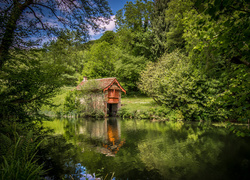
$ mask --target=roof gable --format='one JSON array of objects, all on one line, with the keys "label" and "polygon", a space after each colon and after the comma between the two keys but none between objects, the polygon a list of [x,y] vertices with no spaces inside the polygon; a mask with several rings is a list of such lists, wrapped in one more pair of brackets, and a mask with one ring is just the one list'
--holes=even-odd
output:
[{"label": "roof gable", "polygon": [[109,89],[113,84],[116,84],[121,90],[122,91],[126,94],[126,90],[123,88],[122,87],[116,78],[107,86],[107,87],[102,90],[105,91]]}]

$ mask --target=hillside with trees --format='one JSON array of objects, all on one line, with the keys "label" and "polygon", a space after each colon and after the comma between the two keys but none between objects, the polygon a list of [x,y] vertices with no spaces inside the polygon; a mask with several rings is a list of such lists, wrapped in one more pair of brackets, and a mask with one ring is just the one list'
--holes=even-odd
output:
[{"label": "hillside with trees", "polygon": [[249,110],[250,106],[249,101],[250,78],[249,73],[249,4],[244,1],[233,1],[229,3],[220,0],[210,1],[196,1],[190,0],[180,1],[176,0],[162,1],[149,1],[137,0],[135,3],[129,2],[122,9],[117,12],[116,16],[117,32],[107,32],[88,49],[84,52],[85,64],[81,76],[86,75],[92,78],[110,77],[115,75],[123,84],[130,94],[131,92],[144,93],[153,98],[158,104],[177,111],[185,120],[198,121],[202,120],[207,121],[233,121],[248,122],[249,118]]}]

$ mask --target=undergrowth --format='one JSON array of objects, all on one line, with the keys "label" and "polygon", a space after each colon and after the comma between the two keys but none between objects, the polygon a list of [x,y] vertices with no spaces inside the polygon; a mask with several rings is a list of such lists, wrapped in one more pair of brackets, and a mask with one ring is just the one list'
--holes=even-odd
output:
[{"label": "undergrowth", "polygon": [[42,179],[42,175],[44,175],[46,171],[43,168],[43,164],[38,164],[37,162],[38,160],[36,155],[41,141],[40,142],[34,137],[31,131],[24,137],[14,133],[14,138],[11,138],[1,133],[0,134],[0,168],[1,168],[0,172],[0,176],[1,180],[37,180]]}]

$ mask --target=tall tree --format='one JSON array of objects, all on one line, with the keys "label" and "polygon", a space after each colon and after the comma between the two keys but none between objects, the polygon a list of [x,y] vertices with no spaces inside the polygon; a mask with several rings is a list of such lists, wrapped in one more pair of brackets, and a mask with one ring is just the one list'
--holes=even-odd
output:
[{"label": "tall tree", "polygon": [[22,46],[26,47],[32,42],[39,42],[47,36],[57,36],[60,30],[66,28],[73,30],[79,33],[79,37],[86,39],[88,36],[88,29],[93,28],[95,32],[101,29],[98,25],[98,21],[107,21],[110,16],[111,11],[106,0],[101,1],[97,0],[74,0],[76,1],[68,0],[6,0],[1,2],[0,11],[0,25],[2,28],[0,32],[0,70],[9,57],[9,51],[11,47]]},{"label": "tall tree", "polygon": [[168,8],[165,13],[166,13],[166,23],[167,23],[169,27],[169,31],[167,32],[166,43],[167,51],[170,52],[171,52],[178,48],[179,49],[183,49],[185,46],[185,41],[183,37],[184,29],[182,20],[184,17],[185,12],[190,10],[192,7],[192,1],[188,0],[171,0],[168,4]]},{"label": "tall tree", "polygon": [[118,11],[116,15],[116,19],[117,19],[116,23],[118,28],[118,37],[119,45],[120,45],[122,49],[124,49],[134,56],[144,56],[149,59],[151,59],[152,55],[150,50],[152,33],[150,29],[151,29],[151,24],[150,20],[152,13],[153,4],[152,1],[142,0],[136,0],[135,3],[129,2],[125,4],[124,8]]},{"label": "tall tree", "polygon": [[118,11],[116,15],[117,22],[116,20],[116,22],[118,26],[118,30],[119,29],[127,28],[132,30],[133,32],[138,31],[144,30],[145,32],[150,26],[150,18],[152,11],[152,2],[147,0],[136,0],[135,3],[134,3],[130,1],[125,4],[124,8]]},{"label": "tall tree", "polygon": [[154,2],[152,18],[151,17],[151,21],[153,36],[153,40],[152,51],[156,59],[157,58],[158,58],[165,53],[166,49],[166,37],[167,37],[166,33],[168,32],[169,26],[166,21],[166,11],[168,6],[168,2],[171,0],[155,0]]}]

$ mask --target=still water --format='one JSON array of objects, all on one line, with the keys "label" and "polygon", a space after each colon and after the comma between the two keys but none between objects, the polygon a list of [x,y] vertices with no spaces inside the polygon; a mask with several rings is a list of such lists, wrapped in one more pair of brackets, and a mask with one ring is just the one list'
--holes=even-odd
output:
[{"label": "still water", "polygon": [[91,119],[56,119],[50,122],[45,122],[45,125],[55,131],[43,141],[43,152],[47,159],[46,168],[52,168],[49,172],[47,179],[101,179],[112,180],[158,179],[243,179],[250,179],[250,139],[236,137],[230,133],[226,128],[209,125],[198,126],[198,124],[177,122],[179,123],[167,122],[151,122],[147,120],[139,120],[101,119],[97,120]]}]

